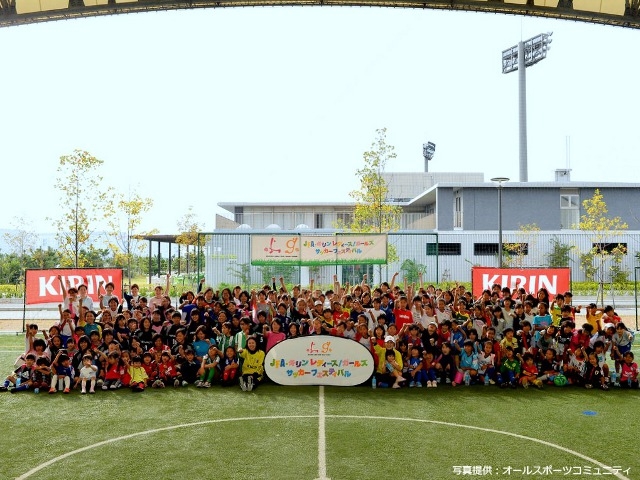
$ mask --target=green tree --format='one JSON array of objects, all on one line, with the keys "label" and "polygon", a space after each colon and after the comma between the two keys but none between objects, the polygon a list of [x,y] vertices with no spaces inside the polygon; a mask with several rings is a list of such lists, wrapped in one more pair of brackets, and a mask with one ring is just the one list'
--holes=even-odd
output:
[{"label": "green tree", "polygon": [[26,268],[48,269],[57,267],[60,263],[60,256],[59,252],[51,247],[48,247],[46,250],[40,247],[32,252],[26,259]]},{"label": "green tree", "polygon": [[[396,158],[395,147],[386,143],[386,128],[376,130],[376,138],[372,144],[371,149],[363,153],[364,166],[355,172],[360,182],[360,189],[350,192],[350,196],[356,201],[350,223],[338,222],[336,227],[358,233],[386,233],[399,230],[402,211],[402,207],[388,201],[389,188],[382,175],[385,169],[387,162]],[[394,246],[389,244],[387,260],[391,262],[397,260],[397,254]]]},{"label": "green tree", "polygon": [[[186,246],[186,273],[189,273],[190,260],[193,256],[190,253],[190,247],[193,246],[201,248],[204,247],[205,241],[205,237],[199,234],[203,229],[197,220],[197,216],[193,211],[193,206],[189,206],[187,211],[177,222],[178,229],[181,233],[176,237],[176,243]],[[197,244],[199,239],[200,245]],[[182,270],[182,265],[179,266]]]},{"label": "green tree", "polygon": [[526,261],[530,251],[532,252],[536,251],[536,244],[540,230],[540,228],[536,223],[530,224],[520,225],[517,235],[517,243],[503,243],[503,252],[504,258],[503,262],[509,267],[522,268],[526,265]]},{"label": "green tree", "polygon": [[53,221],[57,231],[56,237],[58,241],[61,257],[61,265],[79,267],[92,266],[86,255],[93,247],[95,239],[93,235],[97,224],[105,215],[106,207],[111,195],[111,189],[102,187],[103,178],[98,172],[104,162],[85,151],[77,149],[70,155],[61,156],[57,170],[56,187],[61,195],[60,203],[61,217]]},{"label": "green tree", "polygon": [[403,272],[403,275],[409,284],[418,283],[420,275],[421,273],[423,277],[427,270],[427,266],[419,263],[414,260],[410,259],[405,259],[400,267]]},{"label": "green tree", "polygon": [[240,280],[240,285],[247,289],[251,289],[251,267],[250,263],[238,263],[236,264],[230,265],[227,269],[228,272],[236,277]]},{"label": "green tree", "polygon": [[606,203],[599,189],[596,189],[592,198],[582,201],[584,212],[580,219],[579,229],[589,233],[592,245],[588,251],[581,253],[580,260],[581,266],[587,277],[599,283],[600,287],[598,291],[598,302],[603,303],[604,285],[607,281],[607,273],[609,273],[608,278],[612,281],[619,280],[623,274],[620,265],[626,250],[625,246],[613,240],[613,238],[628,229],[628,225],[618,216],[614,217],[609,217]]},{"label": "green tree", "polygon": [[552,248],[551,252],[547,253],[546,255],[549,267],[568,267],[571,260],[570,256],[570,252],[575,248],[575,245],[563,244],[557,237],[553,237],[550,241]]},{"label": "green tree", "polygon": [[155,234],[157,230],[144,232],[140,230],[144,214],[152,208],[154,201],[150,198],[144,198],[137,194],[129,193],[128,198],[119,193],[117,200],[107,204],[106,211],[109,230],[109,246],[114,256],[114,261],[117,266],[126,266],[129,286],[132,282],[132,260],[135,253],[142,253],[145,245],[141,241],[144,236]]}]

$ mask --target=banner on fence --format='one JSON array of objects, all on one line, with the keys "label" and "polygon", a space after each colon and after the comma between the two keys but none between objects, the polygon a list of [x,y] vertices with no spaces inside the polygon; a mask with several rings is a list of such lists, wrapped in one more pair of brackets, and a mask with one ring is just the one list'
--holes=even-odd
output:
[{"label": "banner on fence", "polygon": [[277,344],[270,349],[265,358],[265,371],[269,378],[280,385],[318,385],[355,386],[367,381],[374,372],[374,360],[370,351],[360,343],[350,339],[325,335],[318,335],[289,339]]},{"label": "banner on fence", "polygon": [[[58,276],[60,275],[65,286],[77,287],[81,284],[87,285],[87,293],[96,303],[98,299],[98,287],[101,282],[105,284],[112,281],[115,287],[113,294],[120,298],[122,297],[122,270],[113,268],[87,268],[83,269],[62,269],[26,270],[26,304],[57,303],[62,302],[62,292]],[[105,294],[104,289],[100,292]]]},{"label": "banner on fence", "polygon": [[499,284],[503,287],[507,286],[512,290],[516,288],[523,288],[529,293],[535,294],[540,288],[546,288],[551,296],[559,293],[563,293],[570,290],[570,268],[531,268],[523,269],[503,268],[481,267],[472,267],[472,292],[475,298],[479,297],[484,289],[491,289],[493,284]]},{"label": "banner on fence", "polygon": [[331,235],[321,236],[299,235],[251,235],[251,265],[285,265],[308,266],[360,264],[387,264],[387,234],[371,235]]}]

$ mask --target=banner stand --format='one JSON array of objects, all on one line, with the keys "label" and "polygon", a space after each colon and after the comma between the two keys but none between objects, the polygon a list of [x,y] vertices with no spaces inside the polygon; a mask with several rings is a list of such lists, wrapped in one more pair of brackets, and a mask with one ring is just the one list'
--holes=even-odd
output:
[{"label": "banner stand", "polygon": [[23,308],[22,329],[22,333],[26,332],[26,303],[27,299],[26,298],[27,294],[26,283],[26,273],[24,277],[25,279],[24,287],[23,304]]}]

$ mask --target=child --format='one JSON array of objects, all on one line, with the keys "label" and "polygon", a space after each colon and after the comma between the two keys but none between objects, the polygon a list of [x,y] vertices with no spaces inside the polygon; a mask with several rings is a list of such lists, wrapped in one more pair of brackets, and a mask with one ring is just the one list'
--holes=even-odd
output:
[{"label": "child", "polygon": [[196,359],[194,350],[188,347],[185,351],[185,358],[180,367],[180,372],[182,379],[182,385],[186,387],[186,384],[194,384],[198,380],[198,376],[200,368],[200,363]]},{"label": "child", "polygon": [[199,325],[195,332],[195,340],[191,345],[195,353],[196,360],[201,363],[203,358],[206,355],[211,345],[216,345],[211,339],[206,337],[207,329],[204,325]]},{"label": "child", "polygon": [[101,389],[105,390],[110,389],[114,390],[120,388],[122,385],[122,378],[126,370],[124,363],[121,359],[119,353],[114,351],[108,354],[105,372],[104,382]]},{"label": "child", "polygon": [[282,327],[281,321],[278,319],[274,319],[271,323],[271,332],[265,324],[263,330],[263,334],[266,339],[266,352],[268,352],[272,347],[286,339],[286,334],[281,331]]},{"label": "child", "polygon": [[564,363],[564,373],[568,380],[569,384],[574,385],[583,385],[584,376],[586,369],[586,365],[587,361],[584,349],[581,347],[574,352],[568,351],[568,363]]},{"label": "child", "polygon": [[395,389],[401,388],[400,384],[406,380],[402,375],[402,364],[399,364],[396,360],[396,356],[394,351],[386,351],[385,364],[384,363],[386,373],[395,379],[394,383],[391,387]]},{"label": "child", "polygon": [[494,352],[494,347],[491,341],[487,340],[483,344],[482,350],[478,356],[478,374],[480,378],[484,383],[484,385],[495,384],[496,370],[496,355]]},{"label": "child", "polygon": [[41,357],[36,359],[36,365],[32,373],[31,382],[31,386],[35,394],[39,393],[41,389],[47,391],[48,391],[50,383],[51,375],[51,371],[47,357]]},{"label": "child", "polygon": [[590,389],[598,385],[603,390],[608,390],[609,388],[606,382],[606,377],[600,365],[597,353],[594,351],[589,354],[588,361],[584,377],[584,382],[585,388]]},{"label": "child", "polygon": [[538,369],[534,361],[534,356],[530,352],[518,357],[522,360],[522,370],[519,382],[526,390],[530,384],[534,384],[537,388],[542,388],[543,383],[541,378],[537,378],[538,374]]},{"label": "child", "polygon": [[144,352],[142,356],[142,365],[147,375],[147,382],[152,383],[156,380],[158,371],[157,369],[157,365],[152,354],[148,352]]},{"label": "child", "polygon": [[556,351],[552,348],[547,348],[544,352],[544,357],[541,362],[540,367],[541,376],[538,378],[542,381],[546,381],[550,384],[552,384],[554,380],[560,369],[560,364],[557,360],[556,355]]},{"label": "child", "polygon": [[639,388],[638,373],[638,365],[634,361],[634,356],[633,352],[629,351],[623,355],[623,362],[621,366],[620,386],[624,388],[632,388],[636,389]]},{"label": "child", "polygon": [[436,388],[437,386],[436,364],[434,354],[426,350],[423,353],[423,363],[422,370],[427,381],[427,388]]},{"label": "child", "polygon": [[70,364],[70,358],[64,352],[63,354],[60,350],[52,363],[52,370],[56,373],[52,376],[51,387],[48,393],[52,394],[56,393],[56,386],[60,389],[64,388],[63,393],[66,394],[70,393],[71,381],[73,377],[73,368]]},{"label": "child", "polygon": [[[236,377],[238,370],[239,364],[235,349],[231,345],[225,349],[225,354],[224,359],[222,365],[222,373],[221,386],[229,386],[235,383],[234,381]],[[292,325],[296,325],[294,322]]]},{"label": "child", "polygon": [[[478,371],[478,355],[474,349],[474,344],[472,340],[466,340],[463,345],[463,349],[460,353],[458,365],[458,370],[463,372],[463,377],[465,385],[468,386],[477,379]],[[456,381],[452,382],[452,386],[456,387]]]},{"label": "child", "polygon": [[130,382],[130,386],[133,392],[135,393],[144,391],[145,385],[146,387],[147,375],[145,370],[142,366],[142,360],[140,356],[135,356],[131,358],[131,364],[126,360],[124,364],[128,366],[128,372],[131,378]]},{"label": "child", "polygon": [[217,372],[220,360],[219,351],[215,345],[211,345],[208,350],[207,354],[203,357],[199,371],[200,377],[195,384],[197,388],[209,388],[213,382]]},{"label": "child", "polygon": [[451,383],[457,370],[453,353],[452,343],[448,342],[444,342],[441,346],[441,354],[435,358],[435,365],[436,371],[440,377],[440,384],[444,380],[447,385]]},{"label": "child", "polygon": [[240,386],[243,391],[251,391],[257,387],[263,378],[264,370],[264,360],[265,354],[263,350],[258,350],[258,346],[255,337],[248,337],[246,344],[246,349],[239,348],[238,351],[239,356],[243,359],[242,368],[242,374],[240,377]]},{"label": "child", "polygon": [[[421,388],[423,382],[426,382],[426,375],[423,369],[423,360],[420,356],[420,351],[419,346],[413,345],[410,352],[410,356],[408,360],[408,379],[410,380],[409,385],[410,388],[416,387]],[[431,383],[429,380],[428,387],[431,387]]]},{"label": "child", "polygon": [[94,395],[95,390],[98,366],[93,365],[92,360],[93,360],[91,355],[84,355],[82,358],[82,362],[83,366],[80,370],[80,374],[79,375],[81,383],[81,394],[87,394],[87,381],[90,385],[89,393]]},{"label": "child", "polygon": [[30,352],[25,358],[25,363],[16,369],[13,374],[8,376],[2,386],[0,386],[0,391],[5,391],[9,390],[12,394],[16,392],[29,389],[31,385],[31,379],[32,373],[35,368],[36,356]]},{"label": "child", "polygon": [[512,347],[508,346],[505,349],[505,357],[501,366],[501,373],[503,381],[500,386],[503,388],[510,386],[515,389],[516,388],[518,379],[520,375],[521,367],[519,361],[514,358],[514,352]]},{"label": "child", "polygon": [[628,330],[623,322],[618,322],[616,325],[616,333],[612,336],[611,345],[611,355],[615,362],[615,373],[611,374],[615,383],[615,378],[620,372],[625,354],[631,351],[631,347],[634,339],[632,334]]},{"label": "child", "polygon": [[174,387],[179,387],[181,383],[179,377],[179,373],[174,360],[168,351],[163,351],[161,354],[161,359],[158,365],[158,379],[151,386],[155,388],[163,388],[167,385],[173,384]]}]

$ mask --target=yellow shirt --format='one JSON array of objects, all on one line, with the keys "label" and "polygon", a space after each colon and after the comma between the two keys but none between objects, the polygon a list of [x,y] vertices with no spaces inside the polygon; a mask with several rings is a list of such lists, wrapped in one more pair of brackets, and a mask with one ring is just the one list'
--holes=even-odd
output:
[{"label": "yellow shirt", "polygon": [[259,373],[259,379],[263,378],[262,377],[264,372],[264,362],[265,354],[262,350],[258,350],[254,353],[250,353],[247,349],[243,349],[238,355],[244,360],[242,364],[242,374],[248,374]]},{"label": "yellow shirt", "polygon": [[139,367],[129,366],[129,374],[131,377],[131,383],[133,384],[137,383],[146,382],[148,375],[143,367]]},{"label": "yellow shirt", "polygon": [[[386,356],[387,348],[379,346],[376,342],[374,345],[374,349],[378,357],[377,372],[382,374],[387,373],[385,368],[386,360]],[[395,356],[395,360],[401,370],[403,367],[403,362],[401,353],[398,350],[394,349]]]}]

